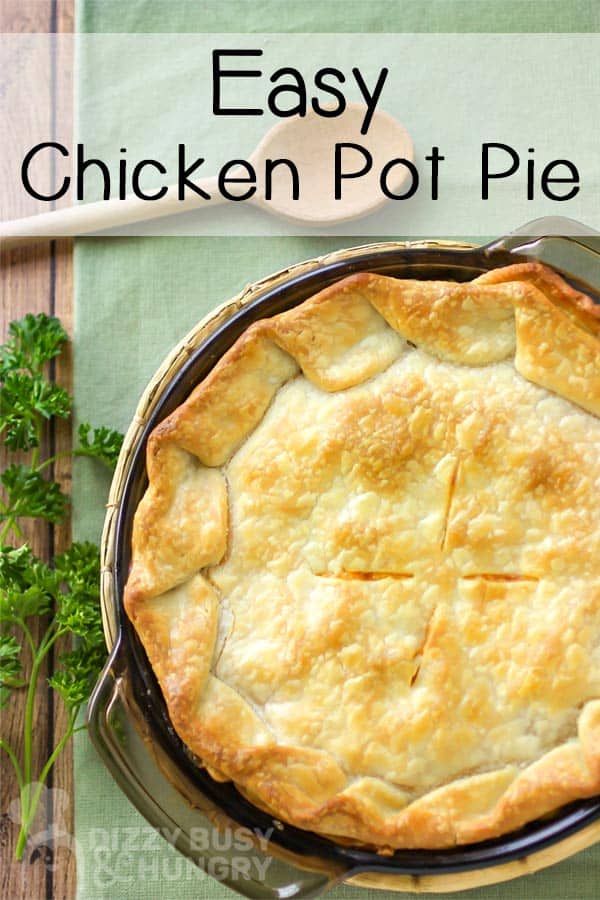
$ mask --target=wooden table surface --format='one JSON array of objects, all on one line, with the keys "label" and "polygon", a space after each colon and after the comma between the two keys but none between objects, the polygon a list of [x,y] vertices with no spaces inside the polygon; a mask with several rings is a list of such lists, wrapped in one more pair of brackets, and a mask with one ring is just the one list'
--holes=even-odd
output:
[{"label": "wooden table surface", "polygon": [[[43,245],[0,251],[0,330],[3,343],[9,322],[29,312],[43,311],[59,317],[68,332],[72,334],[72,244],[68,239]],[[75,860],[68,850],[60,850],[52,861],[39,852],[27,852],[21,864],[13,860],[18,829],[8,814],[9,805],[18,797],[17,785],[6,757],[3,753],[0,758],[0,815],[0,897],[4,900],[60,900],[70,900],[75,894]],[[47,103],[27,105],[18,131],[30,129],[34,144],[42,132],[51,140],[58,124],[62,133],[70,128],[72,100],[72,72],[69,60],[60,60],[51,78],[49,63],[44,71],[31,72],[27,69],[19,76],[35,80],[35,95],[47,98]],[[0,33],[73,32],[73,0],[0,0]],[[63,732],[66,718],[60,700],[42,686],[36,698],[34,726],[34,771],[38,771]],[[48,556],[65,548],[70,538],[70,525],[44,526],[26,527],[26,535],[36,553]],[[64,790],[70,801],[61,816],[61,824],[73,833],[73,783],[71,750],[67,746],[50,776],[48,786]],[[11,209],[11,214],[28,215],[41,211],[42,204],[28,197],[20,184],[10,184],[5,176],[1,189],[0,205]],[[13,747],[21,748],[24,703],[12,701],[2,715],[2,728]],[[67,422],[48,428],[45,437],[47,451],[60,452],[70,446],[70,427]],[[54,365],[53,378],[70,391],[72,386],[71,356],[68,348]],[[68,459],[62,459],[51,476],[60,480],[69,493],[70,467]],[[49,655],[46,675],[51,673],[60,648]],[[7,464],[4,449],[0,446],[0,470]],[[16,136],[3,130],[2,139],[4,145]],[[56,818],[49,807],[46,813],[48,826]],[[11,91],[10,79],[1,86]]]}]

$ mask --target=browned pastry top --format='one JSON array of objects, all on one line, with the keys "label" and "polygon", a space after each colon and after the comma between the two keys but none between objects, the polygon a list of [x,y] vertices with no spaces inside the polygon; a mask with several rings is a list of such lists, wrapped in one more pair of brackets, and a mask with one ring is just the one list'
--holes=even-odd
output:
[{"label": "browned pastry top", "polygon": [[147,650],[178,734],[216,777],[233,780],[257,805],[298,826],[377,847],[444,847],[501,835],[574,799],[600,791],[600,309],[541,264],[523,264],[495,270],[467,284],[403,280],[363,273],[340,281],[292,310],[252,325],[190,396],[151,436],[148,447],[149,488],[135,515],[132,570],[126,590],[126,608]]}]

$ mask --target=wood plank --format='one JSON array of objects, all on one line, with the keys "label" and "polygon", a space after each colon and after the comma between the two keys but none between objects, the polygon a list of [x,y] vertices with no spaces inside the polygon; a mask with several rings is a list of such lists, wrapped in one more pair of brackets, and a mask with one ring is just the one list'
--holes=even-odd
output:
[{"label": "wood plank", "polygon": [[[0,336],[4,341],[9,321],[30,312],[56,313],[71,334],[72,305],[71,241],[60,241],[53,245],[35,246],[0,252]],[[39,854],[27,855],[23,863],[16,863],[13,857],[18,829],[5,813],[17,795],[16,782],[3,754],[0,760],[1,769],[0,896],[12,899],[71,898],[75,893],[75,859],[69,851],[61,851],[50,866]],[[36,79],[36,93],[40,96],[40,83],[47,85],[46,102],[30,105],[26,111],[27,118],[19,121],[19,139],[35,143],[41,134],[51,135],[58,121],[61,135],[71,132],[70,109],[72,101],[72,62],[69,51],[62,48],[63,57],[55,65],[56,78],[52,79],[28,66],[22,68],[16,89],[22,92],[29,79]],[[49,32],[53,27],[70,32],[73,27],[73,0],[0,0],[0,32]],[[38,772],[49,751],[64,730],[65,716],[60,704],[44,686],[37,692],[34,714],[34,772]],[[47,558],[53,551],[59,552],[67,546],[70,539],[69,524],[54,528],[25,522],[25,534],[35,552]],[[72,759],[70,751],[61,757],[47,786],[63,789],[69,798],[67,808],[60,811],[60,826],[73,833],[72,781]],[[22,742],[23,704],[22,700],[10,706],[2,718],[2,730],[20,755]],[[3,186],[3,191],[14,189],[14,194],[7,197],[12,215],[26,215],[38,212],[41,204],[26,195],[19,184]],[[70,425],[61,423],[44,435],[43,452],[59,452],[70,447]],[[67,352],[53,367],[56,380],[71,391],[72,385],[71,353]],[[70,491],[70,462],[62,459],[54,474]],[[52,825],[58,812],[49,808],[45,819],[36,824],[39,831]],[[0,469],[6,465],[6,455],[0,447]],[[43,678],[53,669],[51,658]]]},{"label": "wood plank", "polygon": [[[55,67],[54,103],[55,113],[55,139],[65,143],[70,142],[73,134],[72,114],[73,102],[73,44],[58,43]],[[50,299],[54,314],[59,318],[71,338],[73,334],[73,302],[72,241],[68,239],[53,242],[53,294]],[[70,836],[74,834],[73,771],[72,743],[69,742],[59,757],[51,774],[51,786],[64,790],[69,800],[61,810],[60,824]],[[66,847],[55,851],[52,876],[52,900],[72,900],[76,891],[76,855]],[[72,395],[73,389],[72,348],[70,344],[57,361],[55,372],[56,381]],[[74,7],[73,0],[57,0],[55,12],[57,33],[67,34],[73,32]],[[58,421],[54,431],[54,453],[61,453],[72,448],[71,423]],[[53,474],[67,494],[71,493],[71,459],[66,457],[57,461]],[[49,701],[53,707],[55,741],[63,734],[68,722],[64,706],[58,699]],[[71,542],[70,521],[54,529],[54,553],[63,552]],[[54,662],[68,647],[64,640],[56,646]],[[68,204],[68,198],[63,198],[63,204]],[[52,813],[57,819],[57,810]]]},{"label": "wood plank", "polygon": [[[27,312],[49,312],[50,282],[50,250],[47,246],[0,252],[0,329],[3,341],[9,321],[20,318]],[[0,877],[0,896],[10,898],[26,897],[41,898],[47,895],[47,874],[43,860],[37,859],[31,865],[27,860],[22,864],[14,861],[14,852],[18,831],[17,827],[7,819],[3,817],[2,870]],[[33,771],[38,773],[45,760],[50,734],[49,728],[48,691],[44,683],[49,670],[44,666],[36,696],[34,715]],[[11,701],[2,718],[2,734],[22,760],[22,733],[24,718],[24,696],[15,702]],[[47,558],[50,542],[50,530],[40,522],[25,520],[23,526],[25,536],[36,554]],[[17,785],[5,755],[1,755],[1,775],[0,808],[5,812],[18,795]],[[7,454],[3,445],[0,449],[0,470],[9,462],[19,461],[19,455]],[[32,627],[34,641],[40,637],[45,627],[42,621]],[[49,434],[46,429],[41,451],[46,454],[49,444]]]},{"label": "wood plank", "polygon": [[[72,240],[66,239],[54,243],[54,312],[72,338]],[[50,783],[52,787],[59,788],[66,792],[69,801],[62,809],[59,820],[54,810],[55,821],[71,835],[74,831],[73,792],[73,766],[72,743],[69,742],[59,757],[51,774]],[[74,896],[76,880],[76,857],[67,846],[56,851],[53,861],[52,886],[52,900],[69,900]],[[56,362],[55,380],[72,394],[72,348],[70,344]],[[54,453],[61,453],[71,448],[72,439],[70,422],[59,421],[54,430]],[[64,733],[68,719],[64,706],[59,698],[50,697],[54,722],[54,742]],[[71,495],[71,461],[68,456],[57,461],[53,474],[67,494]],[[63,552],[71,542],[70,521],[54,528],[54,553]],[[56,645],[54,664],[61,653],[69,649],[69,642],[65,640]]]},{"label": "wood plank", "polygon": [[0,21],[3,33],[46,33],[51,30],[52,0],[0,0]]}]

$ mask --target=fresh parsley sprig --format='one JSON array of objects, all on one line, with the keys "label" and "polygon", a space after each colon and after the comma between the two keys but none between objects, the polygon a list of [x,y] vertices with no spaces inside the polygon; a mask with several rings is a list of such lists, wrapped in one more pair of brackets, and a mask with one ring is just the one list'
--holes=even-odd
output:
[{"label": "fresh parsley sprig", "polygon": [[[60,353],[68,337],[57,318],[30,314],[10,324],[8,341],[0,348],[0,434],[8,451],[29,452],[29,461],[11,462],[0,475],[3,496],[0,500],[0,706],[6,705],[17,691],[26,692],[22,757],[1,737],[0,747],[7,755],[15,772],[21,801],[21,827],[16,848],[16,858],[21,859],[44,783],[53,765],[76,728],[77,714],[86,701],[105,659],[105,649],[99,604],[99,552],[92,543],[75,543],[64,553],[47,562],[35,556],[23,539],[20,521],[24,518],[37,518],[53,524],[63,520],[68,510],[68,500],[59,483],[48,476],[52,465],[63,453],[40,459],[44,423],[55,417],[69,418],[72,406],[70,395],[47,378],[47,364]],[[39,773],[33,773],[33,716],[35,696],[44,660],[58,639],[71,636],[73,647],[59,656],[58,666],[47,683],[61,696],[68,712],[68,725]],[[113,468],[124,440],[118,431],[85,423],[79,426],[77,446],[69,454],[94,458]],[[42,636],[35,639],[32,624],[36,617],[43,620]]]},{"label": "fresh parsley sprig", "polygon": [[11,322],[9,326],[9,339],[0,349],[0,370],[4,372],[22,370],[28,371],[32,376],[42,375],[44,364],[59,355],[68,337],[59,320],[43,313],[35,314],[28,313],[23,319]]},{"label": "fresh parsley sprig", "polygon": [[[42,314],[27,314],[22,320],[12,322],[9,327],[9,339],[0,349],[0,435],[9,451],[32,451],[28,464],[11,463],[0,476],[0,481],[4,488],[5,498],[0,503],[0,543],[5,541],[11,532],[22,537],[18,520],[24,518],[41,518],[50,523],[60,523],[65,517],[68,499],[57,482],[44,476],[51,465],[64,454],[56,454],[40,461],[40,452],[44,423],[53,418],[69,418],[71,411],[71,398],[64,389],[49,381],[46,376],[46,364],[59,354],[68,337],[58,319]],[[92,429],[88,423],[82,423],[78,432],[79,443],[70,454],[95,458],[113,467],[118,457],[123,439],[119,432],[103,427]]]},{"label": "fresh parsley sprig", "polygon": [[116,465],[124,437],[118,432],[102,426],[92,429],[88,423],[82,423],[79,427],[78,432],[79,444],[74,453],[79,456],[88,456],[102,461],[112,468]]}]

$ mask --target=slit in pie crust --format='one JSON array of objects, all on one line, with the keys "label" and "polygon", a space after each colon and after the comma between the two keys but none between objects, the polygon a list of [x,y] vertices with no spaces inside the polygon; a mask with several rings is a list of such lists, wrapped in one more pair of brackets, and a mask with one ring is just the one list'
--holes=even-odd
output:
[{"label": "slit in pie crust", "polygon": [[443,848],[500,836],[573,800],[600,793],[600,309],[539,263],[498,268],[466,284],[395,279],[367,273],[348,277],[287,312],[252,325],[177,410],[154,430],[146,449],[149,486],[134,519],[132,568],[125,593],[126,609],[144,645],[179,736],[216,778],[231,780],[256,804],[302,829],[382,848]]}]

